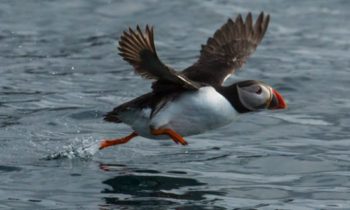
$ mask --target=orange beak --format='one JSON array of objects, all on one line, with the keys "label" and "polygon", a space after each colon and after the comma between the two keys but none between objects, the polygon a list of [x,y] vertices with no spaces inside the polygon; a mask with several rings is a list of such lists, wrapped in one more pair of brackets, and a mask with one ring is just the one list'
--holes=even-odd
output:
[{"label": "orange beak", "polygon": [[281,94],[277,91],[273,89],[272,90],[273,96],[271,101],[268,107],[268,109],[286,109],[287,107],[287,105],[284,99]]}]

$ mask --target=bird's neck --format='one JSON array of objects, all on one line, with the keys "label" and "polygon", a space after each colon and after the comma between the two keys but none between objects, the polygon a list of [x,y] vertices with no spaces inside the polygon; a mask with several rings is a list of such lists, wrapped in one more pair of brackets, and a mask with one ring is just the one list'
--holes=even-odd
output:
[{"label": "bird's neck", "polygon": [[248,109],[242,104],[238,93],[237,84],[233,84],[230,86],[222,86],[215,89],[226,98],[231,104],[235,109],[237,112],[242,113],[250,112],[250,110]]}]

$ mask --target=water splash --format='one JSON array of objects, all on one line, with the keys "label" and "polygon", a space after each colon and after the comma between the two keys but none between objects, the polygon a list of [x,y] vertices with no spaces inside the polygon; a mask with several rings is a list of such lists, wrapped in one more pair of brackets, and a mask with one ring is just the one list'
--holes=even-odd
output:
[{"label": "water splash", "polygon": [[63,146],[61,150],[48,155],[43,159],[47,160],[68,159],[73,159],[77,158],[82,159],[91,159],[94,154],[99,151],[99,145],[96,141],[96,140],[91,137],[90,137],[83,139],[75,138],[73,142],[71,144]]}]

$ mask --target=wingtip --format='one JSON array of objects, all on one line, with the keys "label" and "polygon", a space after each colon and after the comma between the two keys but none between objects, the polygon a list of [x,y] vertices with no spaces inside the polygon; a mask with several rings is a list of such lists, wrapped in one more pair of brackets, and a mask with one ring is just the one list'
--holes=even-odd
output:
[{"label": "wingtip", "polygon": [[266,15],[267,23],[269,23],[270,19],[270,14],[268,14]]},{"label": "wingtip", "polygon": [[137,24],[136,27],[136,29],[139,35],[142,35],[143,33],[140,26]]},{"label": "wingtip", "polygon": [[238,14],[237,19],[236,17],[236,22],[239,22],[237,21],[242,22],[243,22],[243,19],[241,14]]}]

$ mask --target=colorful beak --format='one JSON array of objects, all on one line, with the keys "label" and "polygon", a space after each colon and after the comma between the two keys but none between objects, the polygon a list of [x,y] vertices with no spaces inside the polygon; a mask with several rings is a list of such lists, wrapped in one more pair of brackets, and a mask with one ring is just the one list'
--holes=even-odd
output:
[{"label": "colorful beak", "polygon": [[268,107],[268,109],[286,109],[287,107],[287,105],[284,99],[281,94],[277,91],[273,89],[272,90],[273,96],[271,101]]}]

